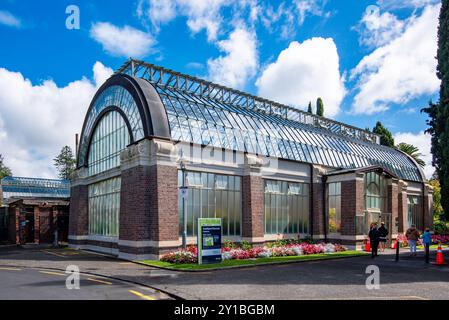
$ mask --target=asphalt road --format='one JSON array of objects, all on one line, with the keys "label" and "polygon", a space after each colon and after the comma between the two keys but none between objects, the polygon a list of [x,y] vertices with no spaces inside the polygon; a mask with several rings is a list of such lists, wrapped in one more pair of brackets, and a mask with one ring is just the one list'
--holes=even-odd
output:
[{"label": "asphalt road", "polygon": [[[280,299],[375,299],[383,300],[402,299],[449,299],[449,265],[441,267],[425,264],[421,253],[416,257],[409,257],[404,251],[399,262],[395,262],[393,254],[384,254],[374,260],[368,256],[335,260],[313,261],[279,265],[261,266],[246,268],[199,272],[185,272],[169,271],[145,266],[83,251],[63,249],[0,249],[0,268],[16,267],[24,269],[17,271],[0,269],[0,298],[21,299],[27,297],[34,299],[50,299],[54,297],[62,299],[132,299],[142,298],[129,293],[131,284],[112,281],[111,285],[96,283],[85,278],[89,276],[105,276],[141,284],[151,293],[134,290],[159,299],[178,297],[188,299],[234,299],[238,300],[255,299],[275,300]],[[67,265],[76,264],[83,273],[91,274],[82,276],[80,292],[69,292],[65,287],[65,278],[60,275],[45,274],[35,270],[30,270],[23,268],[56,268],[64,272]],[[365,285],[368,275],[366,271],[371,264],[379,268],[380,289],[369,290]],[[449,262],[449,250],[445,249],[445,259]]]},{"label": "asphalt road", "polygon": [[145,287],[130,284],[125,282],[102,277],[80,274],[79,289],[67,289],[66,284],[66,280],[68,276],[65,272],[51,269],[41,269],[13,267],[0,267],[0,300],[64,300],[154,300],[158,299],[158,295],[155,291]]}]

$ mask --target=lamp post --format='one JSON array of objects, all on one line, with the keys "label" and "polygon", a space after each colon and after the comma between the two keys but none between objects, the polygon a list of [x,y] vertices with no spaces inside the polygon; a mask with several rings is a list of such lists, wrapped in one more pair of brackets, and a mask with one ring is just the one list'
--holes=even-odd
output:
[{"label": "lamp post", "polygon": [[181,189],[182,203],[182,224],[183,228],[182,235],[182,247],[185,251],[187,244],[187,222],[185,209],[186,205],[185,203],[186,201],[187,192],[186,179],[186,175],[185,170],[186,172],[185,164],[183,159],[181,159],[180,164],[180,166],[182,174],[182,185]]}]

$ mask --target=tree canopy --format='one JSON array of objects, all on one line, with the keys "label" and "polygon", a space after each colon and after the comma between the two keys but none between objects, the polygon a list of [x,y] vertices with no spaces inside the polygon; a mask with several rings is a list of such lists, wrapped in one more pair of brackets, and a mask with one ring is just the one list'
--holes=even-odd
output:
[{"label": "tree canopy", "polygon": [[387,146],[390,147],[394,147],[395,145],[393,137],[390,131],[385,127],[383,125],[379,120],[376,124],[372,131],[377,134],[380,135],[380,141],[381,145]]},{"label": "tree canopy", "polygon": [[1,179],[7,176],[11,176],[12,174],[12,172],[9,167],[7,167],[4,163],[4,159],[2,155],[0,153],[0,179]]},{"label": "tree canopy", "polygon": [[59,154],[54,160],[54,164],[58,171],[58,174],[59,178],[63,179],[70,180],[71,176],[75,169],[76,161],[71,148],[68,146],[64,146]]},{"label": "tree canopy", "polygon": [[399,143],[397,146],[398,149],[407,154],[411,157],[423,168],[424,168],[426,164],[424,160],[423,161],[421,157],[424,156],[420,153],[418,148],[413,145],[405,143]]},{"label": "tree canopy", "polygon": [[429,102],[429,106],[421,110],[428,114],[429,119],[427,120],[428,128],[426,132],[432,135],[432,146],[433,164],[436,169],[439,179],[441,187],[441,204],[445,214],[446,218],[449,217],[449,0],[442,0],[442,4],[439,19],[437,61],[438,59],[437,72],[437,77],[441,80],[439,101],[437,103]]},{"label": "tree canopy", "polygon": [[322,98],[318,98],[317,101],[317,106],[316,104],[317,112],[316,110],[317,115],[323,117],[324,115],[324,104]]},{"label": "tree canopy", "polygon": [[313,114],[312,106],[312,102],[309,102],[308,108],[307,112],[311,114]]}]

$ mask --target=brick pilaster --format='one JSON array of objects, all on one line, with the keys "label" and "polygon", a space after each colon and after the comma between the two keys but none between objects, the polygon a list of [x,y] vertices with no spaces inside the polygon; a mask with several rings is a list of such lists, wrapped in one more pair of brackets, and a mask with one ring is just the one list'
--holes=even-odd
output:
[{"label": "brick pilaster", "polygon": [[264,181],[260,176],[252,175],[245,175],[242,180],[242,203],[243,207],[242,216],[242,236],[253,242],[260,242],[259,238],[263,239],[264,235]]},{"label": "brick pilaster", "polygon": [[[399,182],[398,193],[398,222],[397,220],[398,228],[398,233],[403,233],[407,230],[408,226],[408,214],[407,193],[407,185],[405,182],[401,181]],[[395,221],[392,222],[395,223]]]},{"label": "brick pilaster", "polygon": [[242,179],[242,238],[246,241],[253,243],[259,243],[264,241],[264,232],[265,234],[264,225],[265,225],[264,218],[264,181],[260,174],[262,163],[261,159],[254,155],[247,154],[245,157],[245,168],[244,175]]},{"label": "brick pilaster", "polygon": [[399,192],[398,180],[393,178],[393,179],[388,180],[387,193],[387,212],[392,214],[391,215],[392,231],[391,229],[392,234],[396,234],[398,231],[395,225],[395,221],[400,218],[399,217],[399,201],[398,190]]},{"label": "brick pilaster", "polygon": [[38,206],[35,206],[34,209],[34,243],[40,244],[40,211]]},{"label": "brick pilaster", "polygon": [[[77,185],[71,187],[71,197],[69,219],[69,236],[84,236],[88,235],[88,187],[85,185]],[[69,239],[69,242],[76,242]]]}]

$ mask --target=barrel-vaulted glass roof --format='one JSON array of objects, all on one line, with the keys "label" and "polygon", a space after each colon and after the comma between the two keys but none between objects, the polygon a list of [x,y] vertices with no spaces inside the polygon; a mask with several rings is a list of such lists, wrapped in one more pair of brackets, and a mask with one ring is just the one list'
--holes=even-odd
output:
[{"label": "barrel-vaulted glass roof", "polygon": [[43,179],[35,178],[13,177],[6,177],[1,180],[0,186],[3,193],[3,199],[42,198],[70,198],[70,182],[67,180]]},{"label": "barrel-vaulted glass roof", "polygon": [[244,93],[136,60],[130,60],[116,72],[146,79],[155,87],[166,109],[172,139],[274,157],[344,169],[365,167],[378,165],[394,173],[404,180],[423,181],[422,172],[408,156],[395,149],[379,145],[377,136],[367,131],[343,124],[333,120],[313,115],[267,100],[249,95]]}]

